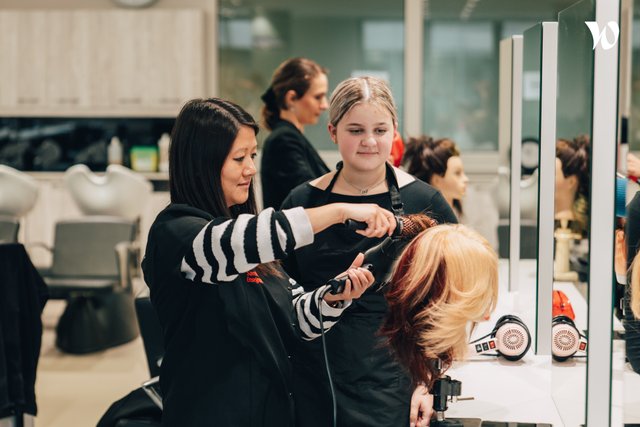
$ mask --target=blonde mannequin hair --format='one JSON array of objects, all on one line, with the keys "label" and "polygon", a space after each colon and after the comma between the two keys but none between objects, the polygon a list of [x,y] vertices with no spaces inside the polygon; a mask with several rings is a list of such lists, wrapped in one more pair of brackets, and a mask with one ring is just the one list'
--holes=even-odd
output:
[{"label": "blonde mannequin hair", "polygon": [[341,119],[356,105],[360,103],[369,103],[388,111],[392,118],[395,127],[398,124],[396,106],[390,89],[386,82],[380,79],[368,76],[356,77],[347,79],[338,84],[331,96],[329,104],[329,121],[333,126],[337,126]]},{"label": "blonde mannequin hair", "polygon": [[401,363],[407,368],[414,382],[426,382],[428,389],[438,377],[433,362],[440,358],[446,371],[454,359],[465,358],[468,340],[467,324],[481,320],[496,307],[498,292],[498,261],[496,253],[484,238],[474,231],[462,225],[440,225],[424,231],[413,240],[402,253],[390,282],[387,297],[389,310],[381,331]]}]

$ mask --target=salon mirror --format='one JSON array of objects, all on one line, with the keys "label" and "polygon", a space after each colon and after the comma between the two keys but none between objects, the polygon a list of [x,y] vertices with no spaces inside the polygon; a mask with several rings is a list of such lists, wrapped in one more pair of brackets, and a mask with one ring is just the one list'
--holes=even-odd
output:
[{"label": "salon mirror", "polygon": [[[589,279],[588,275],[589,249],[588,235],[590,191],[589,177],[591,153],[590,145],[586,150],[575,150],[576,146],[591,140],[593,91],[593,76],[594,58],[590,31],[584,21],[595,21],[595,0],[581,0],[558,14],[558,78],[557,87],[556,154],[560,151],[565,163],[556,157],[554,168],[555,183],[554,188],[553,239],[554,243],[553,290],[562,292],[570,302],[575,315],[573,321],[580,333],[586,333],[588,318],[587,308]],[[552,362],[552,396],[565,425],[580,425],[585,423],[587,358],[583,356]],[[569,173],[568,162],[581,162]]]},{"label": "salon mirror", "polygon": [[[611,425],[611,347],[613,280],[614,191],[615,183],[618,61],[617,49],[606,48],[591,32],[587,22],[600,28],[618,22],[619,0],[581,0],[558,14],[558,59],[556,121],[556,159],[554,217],[554,292],[559,290],[553,310],[555,315],[565,314],[573,319],[554,317],[552,333],[552,397],[565,425]],[[590,341],[582,352],[585,337]],[[572,310],[566,309],[568,301]]]}]

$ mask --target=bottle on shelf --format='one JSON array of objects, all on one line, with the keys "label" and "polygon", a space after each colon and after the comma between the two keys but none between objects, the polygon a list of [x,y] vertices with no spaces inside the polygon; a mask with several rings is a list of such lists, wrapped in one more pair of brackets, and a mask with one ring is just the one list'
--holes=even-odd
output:
[{"label": "bottle on shelf", "polygon": [[122,165],[123,157],[123,151],[122,144],[117,136],[113,136],[109,144],[108,149],[108,164],[113,164]]},{"label": "bottle on shelf", "polygon": [[168,133],[163,133],[159,139],[157,145],[158,145],[159,161],[158,170],[165,173],[169,171],[169,155],[170,137]]}]

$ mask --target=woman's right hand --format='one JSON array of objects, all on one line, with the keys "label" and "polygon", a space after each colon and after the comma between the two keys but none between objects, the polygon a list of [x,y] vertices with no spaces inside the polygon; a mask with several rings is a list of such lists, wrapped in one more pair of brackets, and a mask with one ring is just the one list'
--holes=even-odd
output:
[{"label": "woman's right hand", "polygon": [[342,212],[342,223],[349,219],[362,222],[367,223],[367,228],[363,230],[356,230],[357,233],[367,237],[382,237],[386,235],[391,236],[397,225],[395,217],[393,213],[374,204],[361,204],[341,203],[340,208]]}]

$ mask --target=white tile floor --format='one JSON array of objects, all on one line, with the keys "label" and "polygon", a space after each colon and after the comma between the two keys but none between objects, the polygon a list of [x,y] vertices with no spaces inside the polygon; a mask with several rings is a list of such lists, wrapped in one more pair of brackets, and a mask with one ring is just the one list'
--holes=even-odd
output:
[{"label": "white tile floor", "polygon": [[43,314],[44,327],[41,354],[38,367],[36,383],[36,396],[39,413],[35,419],[35,427],[79,427],[94,426],[111,403],[122,397],[149,378],[142,342],[140,338],[124,345],[101,352],[79,356],[62,353],[55,346],[55,325],[65,306],[65,301],[48,301]]}]

